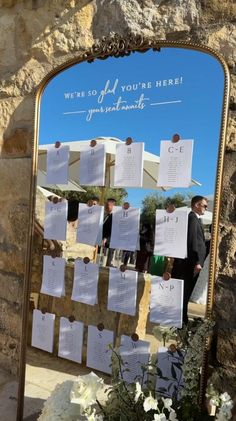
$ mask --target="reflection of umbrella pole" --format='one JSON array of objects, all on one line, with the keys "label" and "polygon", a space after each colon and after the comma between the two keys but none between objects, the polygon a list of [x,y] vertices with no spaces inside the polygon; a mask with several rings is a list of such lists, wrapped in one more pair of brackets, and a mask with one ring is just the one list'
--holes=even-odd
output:
[{"label": "reflection of umbrella pole", "polygon": [[98,252],[98,246],[95,246],[93,259],[94,261],[94,263],[96,263]]},{"label": "reflection of umbrella pole", "polygon": [[[113,164],[114,166],[114,160],[112,163],[111,159],[111,155],[109,154],[108,153],[106,161],[105,180],[105,186],[100,187],[100,193],[99,204],[102,206],[104,206],[105,200],[105,195],[107,191],[107,187],[108,189],[110,185],[110,168]],[[94,253],[94,262],[96,262],[98,251],[98,246],[96,246]]]},{"label": "reflection of umbrella pole", "polygon": [[102,207],[104,205],[105,199],[105,195],[107,188],[105,187],[100,187],[100,194],[99,203]]}]

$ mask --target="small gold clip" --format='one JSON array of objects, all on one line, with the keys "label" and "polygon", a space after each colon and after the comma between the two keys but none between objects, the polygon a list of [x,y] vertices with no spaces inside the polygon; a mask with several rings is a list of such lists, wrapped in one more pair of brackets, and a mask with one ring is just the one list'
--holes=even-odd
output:
[{"label": "small gold clip", "polygon": [[125,143],[125,144],[129,146],[130,145],[131,145],[133,141],[131,137],[127,137]]},{"label": "small gold clip", "polygon": [[99,331],[103,331],[104,329],[104,324],[103,323],[99,323],[97,326],[97,328]]},{"label": "small gold clip", "polygon": [[139,335],[137,333],[133,333],[131,336],[132,341],[137,342],[139,339]]},{"label": "small gold clip", "polygon": [[94,139],[90,141],[90,147],[95,147],[97,145],[97,141]]},{"label": "small gold clip", "polygon": [[174,143],[177,143],[180,139],[180,135],[179,134],[175,134],[172,136],[172,140],[170,140]]},{"label": "small gold clip", "polygon": [[123,207],[123,209],[128,210],[130,206],[129,202],[124,202]]},{"label": "small gold clip", "polygon": [[164,281],[168,281],[171,277],[170,273],[168,272],[164,272],[162,276]]}]

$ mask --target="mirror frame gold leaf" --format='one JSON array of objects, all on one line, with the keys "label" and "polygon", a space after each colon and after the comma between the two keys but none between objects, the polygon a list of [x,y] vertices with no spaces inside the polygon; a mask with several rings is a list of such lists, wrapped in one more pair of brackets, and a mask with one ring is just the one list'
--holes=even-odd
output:
[{"label": "mirror frame gold leaf", "polygon": [[[32,165],[31,170],[30,193],[29,219],[25,279],[23,293],[24,300],[23,303],[22,334],[20,348],[19,379],[17,421],[23,420],[25,374],[28,320],[30,289],[31,267],[31,259],[33,242],[34,226],[34,216],[36,196],[37,164],[38,147],[40,116],[40,101],[44,90],[48,82],[58,74],[75,64],[87,61],[91,63],[96,59],[100,59],[104,60],[110,57],[120,57],[127,56],[135,52],[144,53],[151,49],[158,52],[162,47],[177,48],[194,50],[212,55],[221,64],[224,75],[224,89],[222,107],[221,127],[219,137],[219,147],[216,177],[214,211],[212,225],[212,234],[210,256],[209,278],[206,311],[205,317],[209,320],[212,316],[212,311],[214,299],[214,282],[216,274],[217,247],[222,185],[222,181],[228,112],[230,81],[230,76],[226,61],[220,54],[209,47],[190,42],[160,40],[155,38],[146,38],[140,35],[129,34],[124,38],[118,34],[113,34],[110,38],[104,37],[98,41],[88,50],[77,55],[72,59],[65,62],[47,74],[41,82],[37,90],[35,97],[34,134],[32,149]],[[209,341],[207,341],[204,353],[202,368],[200,388],[200,399],[203,399],[206,381]]]}]

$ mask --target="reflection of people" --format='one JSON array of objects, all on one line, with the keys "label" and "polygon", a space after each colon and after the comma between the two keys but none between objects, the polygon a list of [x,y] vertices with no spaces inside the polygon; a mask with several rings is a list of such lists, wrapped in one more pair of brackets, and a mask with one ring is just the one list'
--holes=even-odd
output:
[{"label": "reflection of people", "polygon": [[[190,301],[194,302],[199,304],[206,305],[207,297],[208,284],[209,270],[210,254],[209,256],[210,246],[210,242],[211,242],[210,238],[206,239],[206,258],[204,264],[204,266],[200,273],[196,284],[191,296]],[[209,229],[208,238],[209,236],[210,237],[211,231],[211,225],[210,224]]]},{"label": "reflection of people", "polygon": [[188,219],[187,248],[187,258],[183,259],[175,259],[173,264],[172,275],[173,278],[182,279],[184,280],[184,288],[183,311],[183,322],[188,323],[187,309],[189,300],[198,278],[200,272],[203,267],[206,255],[206,249],[204,231],[199,217],[204,214],[207,207],[207,199],[202,196],[194,196],[191,201],[191,206],[192,210],[189,214]]},{"label": "reflection of people", "polygon": [[133,264],[134,260],[134,253],[133,251],[125,250],[124,249],[122,256],[123,264],[126,266],[130,261],[130,264]]},{"label": "reflection of people", "polygon": [[68,202],[68,211],[67,218],[68,222],[75,222],[78,218],[78,211],[79,201],[76,199],[69,199]]},{"label": "reflection of people", "polygon": [[115,249],[111,249],[109,248],[111,235],[112,223],[112,211],[116,201],[114,198],[109,198],[106,203],[104,207],[105,213],[105,215],[103,223],[103,228],[102,245],[107,249],[106,253],[107,255],[107,259],[106,266],[111,266],[111,262],[113,258]]},{"label": "reflection of people", "polygon": [[140,248],[137,252],[136,264],[135,269],[140,272],[145,272],[149,271],[150,259],[153,253],[153,235],[152,230],[150,224],[146,223],[143,223],[143,224],[140,231]]}]

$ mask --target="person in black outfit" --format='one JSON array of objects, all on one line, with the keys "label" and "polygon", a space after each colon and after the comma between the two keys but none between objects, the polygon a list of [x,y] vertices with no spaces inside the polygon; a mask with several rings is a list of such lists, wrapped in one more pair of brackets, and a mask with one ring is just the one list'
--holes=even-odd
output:
[{"label": "person in black outfit", "polygon": [[144,273],[149,271],[150,261],[150,259],[153,254],[153,234],[152,229],[149,223],[144,222],[141,227],[140,232],[140,250],[137,251],[137,255],[135,269],[140,272],[144,272]]},{"label": "person in black outfit", "polygon": [[103,237],[102,244],[106,250],[107,257],[107,261],[106,266],[110,266],[113,258],[115,249],[113,249],[109,248],[110,244],[111,233],[112,225],[112,211],[114,206],[116,202],[116,200],[112,198],[108,198],[106,203],[104,207],[105,211],[105,215],[103,223],[103,232],[102,239]]},{"label": "person in black outfit", "polygon": [[195,286],[200,272],[203,267],[206,256],[206,247],[203,227],[199,216],[204,215],[207,205],[207,199],[202,196],[194,196],[191,201],[191,206],[192,210],[189,214],[188,219],[187,248],[187,258],[183,259],[175,259],[174,262],[172,272],[171,274],[172,278],[183,279],[184,281],[183,315],[183,322],[187,325],[188,319],[187,312],[189,299]]}]

